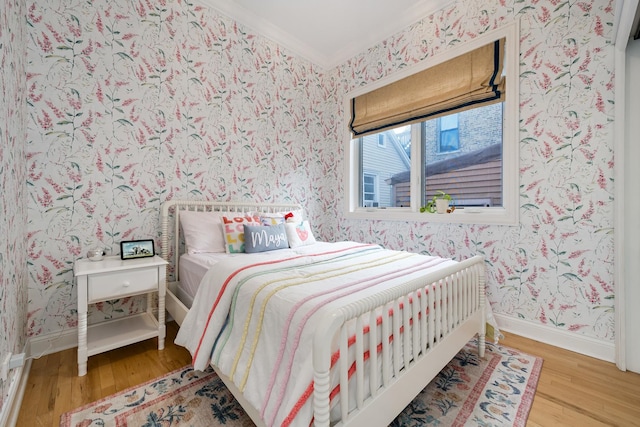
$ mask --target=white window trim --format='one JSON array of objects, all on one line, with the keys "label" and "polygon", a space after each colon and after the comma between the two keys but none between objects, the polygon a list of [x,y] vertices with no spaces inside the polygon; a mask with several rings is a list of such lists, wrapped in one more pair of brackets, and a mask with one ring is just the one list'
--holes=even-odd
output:
[{"label": "white window trim", "polygon": [[[415,221],[440,223],[517,225],[519,221],[519,61],[519,20],[514,22],[498,29],[493,30],[438,55],[406,68],[379,80],[360,87],[346,94],[344,100],[345,123],[349,123],[351,111],[351,99],[463,54],[503,37],[507,38],[507,49],[504,66],[508,77],[506,84],[506,104],[503,117],[503,206],[459,209],[450,214],[441,214],[421,213],[417,201],[412,197],[411,208],[367,208],[359,207],[359,145],[356,138],[352,140],[350,131],[346,125],[344,140],[350,142],[345,152],[345,217],[349,219]],[[411,189],[412,194],[417,194],[422,191],[419,175],[422,167],[418,158],[416,144],[412,144]]]}]

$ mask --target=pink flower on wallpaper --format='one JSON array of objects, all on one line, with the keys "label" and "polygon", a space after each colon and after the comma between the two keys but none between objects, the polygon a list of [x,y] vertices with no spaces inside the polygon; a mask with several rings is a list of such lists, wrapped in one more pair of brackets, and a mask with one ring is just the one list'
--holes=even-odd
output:
[{"label": "pink flower on wallpaper", "polygon": [[66,114],[50,101],[48,99],[45,103],[53,112],[58,119],[61,119],[66,118]]},{"label": "pink flower on wallpaper", "polygon": [[541,241],[540,250],[543,257],[547,258],[548,256],[548,249],[547,244],[545,239],[542,239]]},{"label": "pink flower on wallpaper", "polygon": [[98,240],[99,241],[103,241],[104,237],[104,235],[101,224],[99,223],[97,223],[96,227],[96,231],[95,235]]},{"label": "pink flower on wallpaper", "polygon": [[101,103],[103,103],[104,99],[104,97],[101,86],[98,82],[96,92],[96,96],[97,100]]},{"label": "pink flower on wallpaper", "polygon": [[50,270],[45,266],[41,266],[41,273],[38,273],[37,276],[38,281],[43,285],[46,285],[50,283],[53,277],[53,276]]},{"label": "pink flower on wallpaper", "polygon": [[586,268],[586,263],[585,259],[582,259],[579,265],[577,270],[579,275],[584,278],[588,277],[591,271],[591,270]]},{"label": "pink flower on wallpaper", "polygon": [[65,40],[64,39],[60,34],[59,32],[55,30],[53,26],[50,24],[48,23],[45,25],[49,31],[53,36],[58,43],[63,44]]},{"label": "pink flower on wallpaper", "polygon": [[614,293],[614,289],[612,283],[605,281],[600,275],[596,274],[593,275],[594,279],[599,283],[605,293],[613,294]]},{"label": "pink flower on wallpaper", "polygon": [[548,322],[548,321],[544,308],[541,307],[540,310],[539,319],[542,324],[547,324]]},{"label": "pink flower on wallpaper", "polygon": [[588,300],[591,304],[600,304],[601,300],[600,299],[600,295],[597,289],[592,285],[590,285],[590,291],[586,291],[586,296]]},{"label": "pink flower on wallpaper", "polygon": [[53,181],[51,177],[46,177],[45,180],[54,190],[57,194],[62,194],[65,192],[64,188],[60,185]]},{"label": "pink flower on wallpaper", "polygon": [[541,9],[541,13],[537,16],[539,22],[544,23],[548,22],[551,16],[549,9],[544,6],[543,6],[539,9]]},{"label": "pink flower on wallpaper", "polygon": [[101,33],[105,32],[104,31],[104,27],[103,23],[102,18],[99,12],[96,15],[96,29]]},{"label": "pink flower on wallpaper", "polygon": [[51,118],[47,112],[46,111],[42,111],[42,117],[38,117],[37,120],[40,125],[44,130],[48,130],[52,128],[53,127],[53,123]]},{"label": "pink flower on wallpaper", "polygon": [[42,191],[42,195],[38,195],[37,199],[41,207],[47,207],[45,208],[51,207],[53,203],[53,199],[51,195],[47,189],[43,187]]},{"label": "pink flower on wallpaper", "polygon": [[47,34],[43,33],[41,34],[42,38],[38,38],[36,39],[38,44],[43,52],[47,53],[51,53],[53,49],[52,50],[52,45],[50,40]]},{"label": "pink flower on wallpaper", "polygon": [[595,19],[594,33],[599,36],[603,36],[604,34],[604,29],[600,16],[597,15]]},{"label": "pink flower on wallpaper", "polygon": [[592,200],[591,202],[590,200],[588,209],[585,211],[581,217],[581,220],[585,220],[586,221],[590,220],[593,215],[595,212],[594,204]]},{"label": "pink flower on wallpaper", "polygon": [[81,248],[79,244],[73,244],[69,242],[67,242],[66,245],[68,251],[70,255],[79,256],[80,254]]},{"label": "pink flower on wallpaper", "polygon": [[36,4],[34,3],[33,2],[29,8],[28,13],[29,23],[30,21],[33,25],[38,23],[42,20],[42,16],[40,13],[37,17],[35,13],[36,9]]},{"label": "pink flower on wallpaper", "polygon": [[599,92],[601,91],[596,91],[596,107],[599,112],[604,113],[605,111],[605,106],[603,98],[601,93]]},{"label": "pink flower on wallpaper", "polygon": [[50,262],[51,262],[54,267],[60,270],[61,269],[65,268],[66,266],[61,260],[57,259],[56,259],[51,255],[45,255],[45,258]]},{"label": "pink flower on wallpaper", "polygon": [[603,171],[601,168],[598,168],[598,175],[597,180],[598,184],[601,189],[606,189],[607,185],[607,180]]}]

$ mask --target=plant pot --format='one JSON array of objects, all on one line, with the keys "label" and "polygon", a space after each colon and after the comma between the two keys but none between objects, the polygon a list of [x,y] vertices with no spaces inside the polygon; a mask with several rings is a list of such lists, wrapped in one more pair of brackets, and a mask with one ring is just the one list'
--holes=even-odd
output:
[{"label": "plant pot", "polygon": [[449,207],[449,200],[445,199],[436,199],[435,204],[436,202],[436,212],[439,214],[446,214]]}]

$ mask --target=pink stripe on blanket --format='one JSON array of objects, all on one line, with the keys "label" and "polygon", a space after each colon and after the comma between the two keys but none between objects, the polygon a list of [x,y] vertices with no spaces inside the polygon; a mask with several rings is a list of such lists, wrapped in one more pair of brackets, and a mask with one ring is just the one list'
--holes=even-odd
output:
[{"label": "pink stripe on blanket", "polygon": [[[440,264],[449,260],[439,258],[421,262],[400,272],[392,273],[387,273],[357,281],[344,285],[336,290],[352,287],[367,281],[375,280],[363,286],[359,286],[341,294],[334,296],[323,301],[308,312],[303,318],[297,328],[292,351],[286,369],[287,375],[283,385],[281,386],[276,403],[275,410],[268,424],[272,425],[278,409],[283,402],[286,387],[290,379],[294,356],[300,343],[300,338],[304,327],[309,318],[322,307],[329,303],[367,288],[373,286],[383,283],[385,281],[394,279],[408,275]],[[310,396],[306,391],[298,401],[281,426],[288,426],[293,420],[301,408],[306,402]],[[304,302],[328,292],[323,292],[306,298],[294,306],[286,322],[284,339],[286,345],[286,335],[288,334],[289,324],[295,312]],[[264,414],[272,389],[277,368],[272,371],[271,381],[261,411],[261,416],[264,420]],[[281,347],[276,366],[279,366],[283,357],[284,349],[281,342]],[[351,378],[353,372],[349,372],[349,378]],[[354,342],[350,339],[349,347]],[[332,359],[332,366],[336,362]],[[310,385],[312,391],[313,380]]]},{"label": "pink stripe on blanket", "polygon": [[206,325],[200,338],[199,339],[197,347],[192,356],[192,362],[195,363],[202,345],[205,335],[215,311],[230,281],[238,274],[247,269],[266,265],[270,265],[306,257],[310,257],[328,255],[358,248],[365,247],[376,246],[369,244],[363,244],[361,245],[355,245],[351,247],[319,253],[295,256],[289,258],[262,262],[244,266],[235,271],[229,275],[223,284],[213,305],[207,317]]}]

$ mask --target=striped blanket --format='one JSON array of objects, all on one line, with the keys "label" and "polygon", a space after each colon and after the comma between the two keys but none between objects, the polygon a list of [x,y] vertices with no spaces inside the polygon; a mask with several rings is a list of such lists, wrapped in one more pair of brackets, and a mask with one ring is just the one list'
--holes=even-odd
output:
[{"label": "striped blanket", "polygon": [[207,272],[176,338],[176,343],[185,347],[191,352],[195,369],[204,370],[210,362],[215,365],[242,391],[245,398],[256,408],[267,425],[289,426],[308,426],[312,419],[313,371],[311,353],[314,331],[324,315],[340,305],[352,302],[390,286],[402,283],[455,262],[447,259],[384,249],[379,246],[350,242],[328,243],[319,242],[311,246],[253,254],[240,254],[230,257],[228,262],[218,263]]}]

